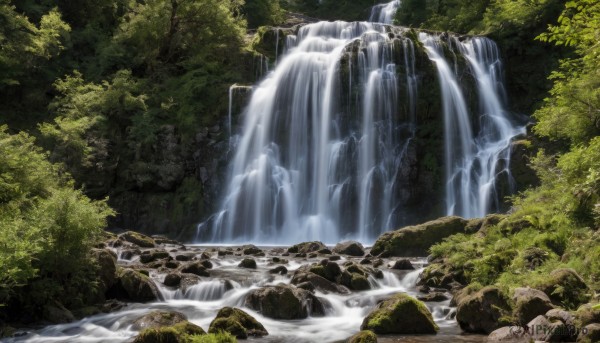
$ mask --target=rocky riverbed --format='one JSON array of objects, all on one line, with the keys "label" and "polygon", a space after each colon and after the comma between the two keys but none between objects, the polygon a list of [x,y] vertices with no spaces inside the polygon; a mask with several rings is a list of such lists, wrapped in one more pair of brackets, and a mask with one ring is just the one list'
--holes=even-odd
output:
[{"label": "rocky riverbed", "polygon": [[[58,305],[56,311],[64,323],[38,328],[20,328],[7,342],[70,342],[75,341],[98,342],[144,342],[139,332],[149,328],[169,327],[184,322],[209,332],[224,329],[241,339],[249,338],[263,342],[338,342],[347,340],[362,329],[369,329],[378,334],[380,342],[411,341],[481,342],[485,336],[462,334],[455,319],[455,308],[450,306],[451,294],[444,290],[417,286],[417,280],[427,261],[423,258],[398,259],[373,257],[360,243],[347,243],[328,247],[319,242],[310,242],[290,247],[258,247],[251,245],[222,247],[186,245],[161,237],[147,237],[132,231],[108,238],[104,247],[94,253],[100,263],[107,302],[78,313],[71,313]],[[261,326],[235,325],[226,325],[230,319],[214,320],[232,308],[238,309]]]}]

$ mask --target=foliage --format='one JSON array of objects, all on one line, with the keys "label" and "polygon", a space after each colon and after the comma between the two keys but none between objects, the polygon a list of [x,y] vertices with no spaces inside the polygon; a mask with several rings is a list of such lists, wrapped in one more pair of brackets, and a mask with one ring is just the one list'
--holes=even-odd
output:
[{"label": "foliage", "polygon": [[241,8],[241,12],[246,17],[249,28],[258,28],[259,26],[272,25],[276,25],[283,21],[283,11],[278,0],[245,0],[244,4]]},{"label": "foliage", "polygon": [[[104,201],[94,202],[85,197],[81,191],[72,189],[72,181],[55,165],[48,162],[47,157],[34,143],[34,139],[24,133],[9,135],[5,125],[0,130],[0,247],[0,259],[3,267],[0,271],[0,302],[5,302],[34,278],[46,280],[46,296],[51,297],[59,294],[76,296],[77,283],[90,267],[90,263],[86,263],[90,248],[95,244],[97,236],[105,225],[106,217],[113,213]],[[63,292],[68,288],[76,293]]]},{"label": "foliage", "polygon": [[327,20],[363,21],[369,18],[370,8],[375,4],[390,1],[384,0],[379,1],[369,0],[338,1],[334,0],[289,0],[284,4],[284,8],[316,18]]}]

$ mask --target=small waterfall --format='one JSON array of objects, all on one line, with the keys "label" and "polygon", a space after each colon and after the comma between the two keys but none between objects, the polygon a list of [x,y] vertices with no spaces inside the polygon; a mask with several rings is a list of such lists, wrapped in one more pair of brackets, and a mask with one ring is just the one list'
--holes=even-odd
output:
[{"label": "small waterfall", "polygon": [[[450,47],[456,46],[458,50],[453,52],[464,57],[476,81],[476,89],[479,99],[479,107],[474,115],[467,105],[464,96],[464,92],[457,80],[456,69],[451,67],[443,53],[443,42],[440,37],[422,33],[418,36],[425,47],[430,58],[436,65],[442,92],[445,129],[446,206],[448,215],[459,215],[467,218],[482,217],[493,209],[497,209],[497,204],[493,207],[490,202],[496,199],[495,186],[499,175],[504,174],[510,182],[509,164],[510,160],[510,142],[515,136],[526,133],[524,127],[516,126],[512,123],[504,106],[504,91],[501,80],[502,71],[498,48],[494,42],[484,37],[474,37],[462,42],[456,38],[449,38]],[[474,127],[471,117],[478,120],[478,131],[474,134]]]},{"label": "small waterfall", "polygon": [[370,22],[375,22],[387,24],[393,24],[393,18],[396,12],[401,4],[401,0],[394,0],[394,1],[387,3],[376,5],[371,9],[371,13],[369,19]]}]

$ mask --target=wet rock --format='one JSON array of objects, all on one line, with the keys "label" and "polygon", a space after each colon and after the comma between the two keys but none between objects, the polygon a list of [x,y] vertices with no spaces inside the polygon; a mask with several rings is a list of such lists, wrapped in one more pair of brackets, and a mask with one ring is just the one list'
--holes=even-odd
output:
[{"label": "wet rock", "polygon": [[207,269],[212,269],[213,267],[213,265],[211,261],[207,260],[204,260],[204,259],[200,261],[200,264],[206,268]]},{"label": "wet rock", "polygon": [[257,267],[256,261],[254,259],[250,258],[244,258],[238,265],[238,267],[252,269],[256,269]]},{"label": "wet rock", "polygon": [[246,245],[242,247],[243,254],[246,255],[253,255],[258,254],[263,252],[262,250],[253,245]]},{"label": "wet rock", "polygon": [[215,319],[211,322],[208,333],[217,333],[221,331],[227,332],[240,339],[245,339],[250,336],[261,337],[269,334],[268,333],[264,326],[253,317],[242,310],[230,307],[225,307],[220,309]]},{"label": "wet rock", "polygon": [[180,263],[176,261],[166,261],[164,264],[165,267],[169,269],[175,269],[179,267],[180,265]]},{"label": "wet rock", "polygon": [[169,238],[165,236],[159,235],[153,235],[151,236],[154,240],[156,244],[167,245],[167,244],[172,245],[176,245],[183,246],[182,243],[175,240]]},{"label": "wet rock", "polygon": [[384,264],[384,261],[382,259],[378,258],[372,260],[373,264],[374,269],[375,268],[379,267]]},{"label": "wet rock", "polygon": [[425,295],[421,295],[417,297],[418,300],[428,302],[439,302],[443,301],[448,300],[448,296],[446,294],[439,292],[433,292]]},{"label": "wet rock", "polygon": [[369,330],[363,330],[352,336],[345,342],[348,343],[377,343],[377,337],[375,333]]},{"label": "wet rock", "polygon": [[184,262],[191,261],[194,257],[196,255],[192,254],[179,254],[175,256],[175,260]]},{"label": "wet rock", "polygon": [[495,330],[487,336],[486,342],[492,343],[495,342],[508,342],[523,343],[527,343],[531,342],[532,338],[530,334],[525,331],[525,328],[518,326],[506,326]]},{"label": "wet rock", "polygon": [[310,316],[320,316],[324,315],[324,306],[321,300],[308,291],[294,286],[284,284],[280,284],[275,286],[270,286],[254,290],[249,292],[245,300],[245,305],[254,310],[261,312],[264,316],[276,319],[302,319]]},{"label": "wet rock", "polygon": [[144,329],[135,339],[132,343],[170,343],[185,342],[189,341],[189,338],[198,335],[203,335],[207,333],[200,327],[187,321],[184,321],[171,326]]},{"label": "wet rock", "polygon": [[163,284],[170,287],[176,287],[180,285],[181,281],[181,275],[176,273],[171,273],[167,275],[166,274],[165,280],[164,278]]},{"label": "wet rock", "polygon": [[395,261],[395,262],[391,268],[393,269],[400,270],[413,270],[415,269],[410,260],[406,259],[402,259]]},{"label": "wet rock", "polygon": [[104,294],[111,287],[117,282],[117,260],[114,252],[110,250],[106,249],[92,249],[92,255],[98,266],[97,276],[98,276],[100,283],[99,288],[100,286],[99,293]]},{"label": "wet rock", "polygon": [[362,259],[359,263],[362,264],[372,264],[372,263],[371,259],[367,258]]},{"label": "wet rock", "polygon": [[131,301],[138,302],[154,301],[159,299],[159,293],[157,288],[153,281],[147,276],[131,269],[123,269],[118,273],[119,277],[119,283],[126,295]]},{"label": "wet rock", "polygon": [[549,298],[545,293],[539,290],[530,288],[516,288],[512,299],[515,304],[513,311],[513,315],[517,322],[517,323],[524,324],[529,322],[539,315],[542,315],[552,309],[553,307]]},{"label": "wet rock", "polygon": [[336,245],[333,250],[334,253],[347,255],[352,256],[364,256],[365,252],[364,248],[361,243],[354,241],[348,241],[344,242],[341,242]]},{"label": "wet rock", "polygon": [[548,295],[553,302],[568,308],[586,303],[590,298],[589,289],[582,277],[574,270],[569,268],[568,268],[560,268],[551,272],[547,278],[537,287]]},{"label": "wet rock", "polygon": [[314,241],[310,242],[305,242],[294,245],[292,247],[288,248],[288,253],[292,253],[299,254],[297,253],[306,254],[313,252],[315,252],[328,248],[321,242],[317,241]]},{"label": "wet rock", "polygon": [[122,250],[120,254],[120,258],[126,260],[131,260],[133,257],[141,254],[141,251],[138,249],[129,249],[125,250]]},{"label": "wet rock", "polygon": [[552,322],[542,315],[539,315],[527,324],[530,333],[533,341],[552,342],[558,342],[563,341],[563,338],[566,338],[570,335],[566,334],[568,330],[566,326],[560,321]]},{"label": "wet rock", "polygon": [[378,239],[371,250],[371,255],[415,257],[427,256],[429,248],[433,245],[440,242],[445,238],[454,234],[464,232],[468,221],[462,218],[454,216],[445,217],[418,225],[405,227],[398,230],[382,234]]},{"label": "wet rock", "polygon": [[140,247],[145,248],[151,248],[155,247],[155,242],[151,237],[132,231],[128,231],[118,236],[122,239],[126,241],[134,244]]},{"label": "wet rock", "polygon": [[50,323],[55,324],[69,323],[75,321],[74,315],[66,308],[60,303],[56,301],[54,301],[47,304],[43,306],[43,318]]},{"label": "wet rock", "polygon": [[166,250],[162,249],[155,249],[157,250],[144,251],[140,257],[140,262],[144,263],[145,264],[156,261],[157,260],[167,258],[170,256],[168,252]]},{"label": "wet rock", "polygon": [[488,334],[501,327],[510,324],[500,318],[506,318],[510,308],[502,292],[497,287],[489,286],[468,295],[459,296],[457,301],[458,305],[456,318],[462,330],[468,332]]},{"label": "wet rock", "polygon": [[234,253],[233,251],[229,250],[219,250],[217,253],[217,255],[221,257],[229,255],[233,255]]},{"label": "wet rock", "polygon": [[317,258],[318,256],[318,254],[316,253],[310,253],[309,255],[308,253],[308,258]]},{"label": "wet rock", "polygon": [[[332,293],[349,294],[351,290],[341,285],[339,285],[321,276],[311,272],[301,271],[296,271],[292,277],[291,284],[296,285],[301,288],[312,290],[318,290],[324,293]],[[300,286],[307,283],[310,284],[310,287],[304,286]]]},{"label": "wet rock", "polygon": [[112,299],[103,303],[101,307],[99,308],[102,313],[111,313],[116,312],[122,310],[125,306],[126,308],[127,304],[118,300],[114,299]]},{"label": "wet rock", "polygon": [[439,329],[433,320],[431,313],[423,303],[412,297],[403,293],[399,293],[384,301],[378,304],[376,308],[365,318],[361,326],[361,330],[370,330],[378,334],[435,334]]},{"label": "wet rock", "polygon": [[341,256],[337,255],[331,255],[333,256],[329,256],[328,259],[331,261],[337,261],[341,259]]},{"label": "wet rock", "polygon": [[208,271],[204,265],[201,262],[197,261],[199,262],[192,262],[183,266],[181,269],[182,274],[183,273],[188,273],[198,275],[198,276],[209,277],[210,275]]},{"label": "wet rock", "polygon": [[329,260],[323,260],[318,264],[310,267],[309,271],[315,274],[319,275],[332,282],[339,282],[339,278],[342,273],[342,271],[340,267],[337,263],[328,261]]},{"label": "wet rock", "polygon": [[174,311],[153,311],[135,320],[131,329],[139,331],[148,328],[156,328],[166,326],[171,326],[176,324],[182,322],[186,321],[186,316],[182,313]]},{"label": "wet rock", "polygon": [[330,249],[326,248],[324,249],[322,249],[317,252],[320,254],[327,255],[331,255],[332,253],[332,251]]},{"label": "wet rock", "polygon": [[200,259],[207,260],[209,260],[211,257],[209,253],[205,252],[204,252],[200,254]]},{"label": "wet rock", "polygon": [[274,268],[269,270],[269,273],[273,274],[286,275],[288,271],[286,267],[282,266],[278,266]]}]

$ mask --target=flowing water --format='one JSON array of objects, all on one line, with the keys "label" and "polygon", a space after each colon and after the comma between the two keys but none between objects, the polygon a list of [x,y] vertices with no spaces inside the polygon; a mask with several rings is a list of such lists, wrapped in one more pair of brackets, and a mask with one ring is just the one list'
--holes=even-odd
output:
[{"label": "flowing water", "polygon": [[[273,275],[267,271],[275,266],[271,261],[271,257],[257,258],[257,270],[252,270],[236,267],[243,256],[229,256],[216,258],[216,252],[212,252],[214,268],[210,271],[212,278],[203,278],[198,284],[188,287],[185,291],[172,289],[161,284],[165,274],[150,273],[158,286],[165,301],[143,304],[130,304],[118,312],[95,315],[73,323],[49,326],[39,330],[21,333],[22,337],[8,338],[5,342],[104,342],[109,343],[128,342],[139,333],[131,327],[134,321],[153,310],[174,310],[185,314],[189,320],[207,330],[219,309],[226,306],[242,308],[265,326],[270,335],[252,341],[269,342],[339,342],[358,332],[363,319],[381,299],[399,292],[405,292],[414,296],[418,294],[415,286],[425,261],[421,259],[413,259],[413,264],[418,268],[413,271],[399,271],[388,269],[385,265],[382,269],[384,277],[378,280],[371,277],[371,282],[373,289],[344,295],[340,294],[315,292],[317,296],[327,300],[328,304],[325,317],[311,317],[295,320],[273,320],[243,306],[245,297],[249,291],[263,286],[281,283],[289,283],[293,272],[303,264],[319,262],[320,258],[310,259],[291,259],[286,265],[289,271],[287,276]],[[401,340],[405,342],[418,341],[425,338],[430,341],[449,342],[460,340],[471,342],[482,342],[483,336],[468,336],[461,335],[454,319],[454,311],[447,301],[426,303],[441,329],[437,336],[410,337],[394,336],[380,336],[381,342]],[[200,248],[188,246],[187,253],[200,253]],[[125,265],[137,262],[133,261],[119,260],[120,264]],[[348,260],[360,260],[342,257],[338,263],[342,264]],[[268,257],[278,249],[265,249]]]}]

